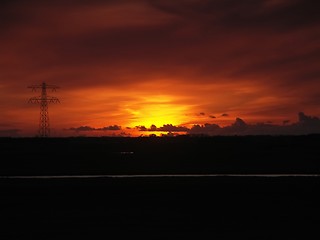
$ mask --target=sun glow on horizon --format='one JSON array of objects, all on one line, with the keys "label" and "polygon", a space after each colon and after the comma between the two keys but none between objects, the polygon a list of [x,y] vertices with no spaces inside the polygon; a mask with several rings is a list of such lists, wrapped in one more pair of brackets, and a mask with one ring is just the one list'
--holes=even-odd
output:
[{"label": "sun glow on horizon", "polygon": [[132,106],[125,109],[132,115],[130,123],[131,127],[140,126],[151,127],[149,126],[154,125],[160,127],[166,124],[179,125],[185,121],[186,117],[185,113],[187,109],[187,106],[182,105],[175,103],[171,97],[167,96],[162,96],[158,96],[146,97],[142,99],[142,103],[138,106]]}]

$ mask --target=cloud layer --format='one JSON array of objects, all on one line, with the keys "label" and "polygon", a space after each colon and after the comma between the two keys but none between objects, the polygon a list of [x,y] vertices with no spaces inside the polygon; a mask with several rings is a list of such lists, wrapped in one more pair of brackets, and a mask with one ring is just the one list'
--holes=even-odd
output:
[{"label": "cloud layer", "polygon": [[[309,0],[219,0],[215,1],[205,0],[151,0],[65,1],[14,0],[1,2],[0,15],[0,42],[1,46],[0,65],[0,124],[11,124],[13,118],[17,120],[12,128],[33,132],[37,126],[39,110],[25,104],[32,93],[26,90],[26,86],[44,81],[61,86],[61,91],[53,94],[61,99],[61,105],[52,109],[55,129],[89,125],[99,129],[106,119],[112,124],[133,127],[140,124],[181,124],[188,128],[192,124],[206,124],[207,118],[214,119],[218,125],[228,125],[234,116],[240,116],[250,122],[270,121],[280,123],[286,120],[294,121],[296,112],[303,111],[319,116],[320,89],[320,16],[318,12],[320,2]],[[155,119],[163,119],[158,122],[151,122]]]},{"label": "cloud layer", "polygon": [[[202,125],[196,124],[189,128],[182,126],[175,126],[171,124],[167,124],[159,127],[152,125],[148,128],[144,126],[136,126],[134,130],[139,131],[139,133],[133,131],[129,134],[124,131],[120,136],[137,136],[146,135],[152,136],[156,135],[165,136],[190,135],[195,136],[235,136],[258,135],[297,135],[320,134],[320,119],[316,117],[305,115],[302,111],[298,115],[298,121],[294,123],[290,124],[286,122],[282,125],[278,125],[267,123],[247,124],[242,118],[236,118],[235,122],[230,125],[222,127],[216,124],[207,123]],[[97,131],[106,130],[121,130],[121,127],[116,126],[112,126],[105,128],[96,129],[88,126],[83,126],[76,128],[69,128],[68,130],[79,132]],[[161,132],[160,134],[156,134],[157,132]]]}]

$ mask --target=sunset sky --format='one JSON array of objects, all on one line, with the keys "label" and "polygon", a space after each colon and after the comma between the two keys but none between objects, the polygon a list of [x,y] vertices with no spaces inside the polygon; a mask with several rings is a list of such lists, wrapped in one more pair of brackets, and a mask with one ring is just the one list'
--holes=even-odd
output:
[{"label": "sunset sky", "polygon": [[189,128],[196,124],[217,124],[222,127],[232,125],[238,117],[250,124],[264,123],[273,124],[293,123],[298,121],[299,111],[314,117],[320,117],[320,2],[311,0],[132,0],[93,0],[89,1],[61,0],[52,1],[34,0],[5,0],[0,3],[0,135],[32,136],[36,134],[39,118],[39,106],[27,103],[29,98],[40,95],[40,92],[32,92],[27,86],[43,82],[60,86],[59,90],[48,94],[59,98],[62,103],[49,106],[52,136],[65,136],[75,134],[77,128],[104,129],[95,134],[108,135],[119,126],[123,135],[132,133],[136,126],[149,128],[153,124],[160,127],[166,124]]}]

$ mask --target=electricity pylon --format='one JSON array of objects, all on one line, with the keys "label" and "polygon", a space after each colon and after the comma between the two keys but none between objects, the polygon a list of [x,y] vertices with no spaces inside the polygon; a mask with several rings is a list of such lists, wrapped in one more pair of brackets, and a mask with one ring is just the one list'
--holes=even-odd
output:
[{"label": "electricity pylon", "polygon": [[39,129],[38,131],[39,137],[49,137],[50,133],[49,115],[48,108],[49,103],[60,103],[59,99],[55,97],[51,97],[47,95],[47,89],[52,89],[52,91],[56,91],[56,89],[60,87],[53,85],[49,85],[44,82],[42,84],[29,86],[27,87],[32,89],[32,91],[36,91],[37,89],[41,89],[41,96],[35,97],[30,98],[28,102],[31,103],[35,103],[40,104],[40,112]]}]

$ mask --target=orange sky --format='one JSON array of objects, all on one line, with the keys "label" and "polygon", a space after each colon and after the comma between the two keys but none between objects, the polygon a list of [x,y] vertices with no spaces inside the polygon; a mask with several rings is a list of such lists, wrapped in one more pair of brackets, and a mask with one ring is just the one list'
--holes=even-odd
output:
[{"label": "orange sky", "polygon": [[[195,124],[218,124],[222,126],[231,125],[238,116],[251,124],[265,122],[281,125],[284,120],[297,121],[297,113],[302,111],[315,116],[320,116],[320,72],[320,18],[317,12],[319,4],[311,1],[296,0],[224,1],[169,0],[73,1],[55,1],[51,3],[36,0],[24,1],[14,0],[5,2],[0,10],[1,22],[0,53],[0,136],[11,132],[20,136],[33,136],[37,131],[39,115],[39,106],[26,103],[29,98],[41,94],[27,89],[27,85],[38,84],[44,81],[62,87],[58,91],[50,94],[59,98],[62,104],[49,106],[52,136],[68,136],[76,133],[64,129],[86,126],[101,128],[114,125],[121,126],[123,134],[132,133],[135,126],[144,126],[169,124],[191,127]],[[114,131],[101,131],[100,135],[111,135]]]}]

